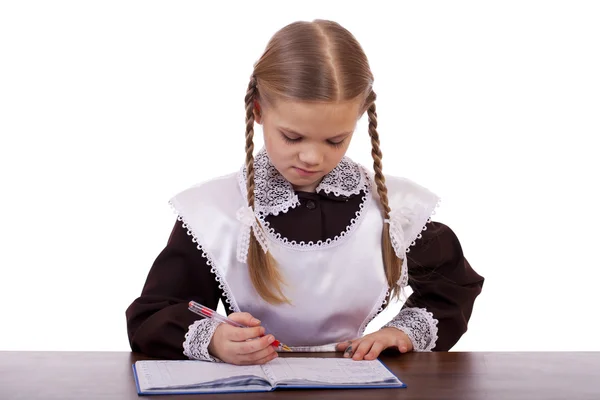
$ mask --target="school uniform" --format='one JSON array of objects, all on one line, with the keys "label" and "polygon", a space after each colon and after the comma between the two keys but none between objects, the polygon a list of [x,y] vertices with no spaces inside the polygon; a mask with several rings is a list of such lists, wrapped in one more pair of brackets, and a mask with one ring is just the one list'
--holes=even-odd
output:
[{"label": "school uniform", "polygon": [[[141,294],[126,310],[128,336],[132,350],[160,358],[218,360],[208,353],[208,346],[217,324],[211,320],[203,319],[187,309],[188,301],[193,300],[214,309],[222,299],[228,313],[239,311],[250,312],[279,340],[297,351],[330,351],[337,343],[361,337],[369,324],[388,304],[389,296],[381,253],[381,235],[384,223],[389,223],[394,252],[404,261],[399,284],[404,288],[410,286],[413,291],[396,317],[384,325],[403,330],[411,340],[415,351],[448,351],[466,331],[475,300],[482,290],[484,278],[473,270],[464,256],[459,240],[449,226],[430,220],[439,200],[435,194],[408,179],[386,176],[389,204],[392,211],[389,221],[384,221],[372,173],[347,157],[323,179],[314,193],[296,191],[274,167],[263,148],[255,157],[255,208],[249,211],[246,200],[246,168],[186,189],[169,201],[178,217],[166,246],[154,261]],[[272,305],[264,301],[253,288],[248,274],[246,260],[250,230],[256,232],[262,247],[273,255],[286,283],[282,290],[292,304]]]}]

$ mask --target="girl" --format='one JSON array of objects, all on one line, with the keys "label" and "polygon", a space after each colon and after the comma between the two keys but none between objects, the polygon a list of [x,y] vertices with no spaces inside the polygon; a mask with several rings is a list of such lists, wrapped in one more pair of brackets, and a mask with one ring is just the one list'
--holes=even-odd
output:
[{"label": "girl", "polygon": [[[372,74],[365,54],[352,34],[335,22],[319,20],[293,23],[276,32],[255,67],[245,96],[246,118],[246,162],[239,171],[192,187],[170,199],[178,218],[167,244],[154,263],[141,294],[125,311],[131,350],[160,358],[185,358],[243,364],[263,364],[278,356],[272,344],[274,337],[297,351],[341,351],[357,360],[374,358],[389,347],[401,351],[448,351],[466,330],[474,302],[482,288],[483,280],[464,259],[458,239],[447,226],[429,220],[439,200],[436,195],[409,180],[383,175]],[[374,174],[345,156],[357,123],[365,111],[368,116]],[[399,314],[377,332],[362,336],[369,322],[408,284],[414,289]],[[214,309],[222,299],[231,318],[250,327],[240,328],[199,318],[186,308],[190,299]],[[254,122],[263,125],[265,148],[253,153]]]}]

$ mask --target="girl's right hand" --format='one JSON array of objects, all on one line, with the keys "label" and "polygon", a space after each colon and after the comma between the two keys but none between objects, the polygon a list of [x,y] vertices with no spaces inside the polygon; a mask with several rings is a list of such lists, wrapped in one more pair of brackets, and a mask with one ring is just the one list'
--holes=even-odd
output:
[{"label": "girl's right hand", "polygon": [[274,346],[270,345],[276,339],[271,335],[262,336],[266,333],[264,327],[261,327],[258,319],[253,318],[251,314],[244,312],[237,312],[229,315],[229,318],[248,327],[244,328],[235,327],[225,323],[221,323],[215,330],[208,348],[209,353],[227,363],[240,365],[263,364],[277,357],[277,353]]}]

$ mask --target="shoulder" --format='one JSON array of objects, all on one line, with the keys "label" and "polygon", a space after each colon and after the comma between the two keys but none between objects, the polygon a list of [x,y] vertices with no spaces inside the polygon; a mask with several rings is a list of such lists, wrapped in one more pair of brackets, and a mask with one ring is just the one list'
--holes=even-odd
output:
[{"label": "shoulder", "polygon": [[183,189],[179,192],[174,195],[179,196],[183,194],[195,192],[209,192],[220,189],[222,187],[230,187],[237,184],[239,176],[239,171],[236,171],[208,179],[191,185]]},{"label": "shoulder", "polygon": [[462,257],[463,253],[461,244],[455,232],[447,225],[438,221],[431,221],[426,224],[425,228],[422,232],[422,237],[412,246],[408,255],[414,265],[425,265],[438,264],[442,262],[431,262],[434,260],[438,261],[448,258]]},{"label": "shoulder", "polygon": [[218,208],[228,204],[237,203],[243,199],[245,200],[245,196],[242,192],[240,184],[240,172],[236,171],[201,182],[195,184],[184,189],[172,196],[168,203],[178,211],[188,210],[202,206],[210,206]]},{"label": "shoulder", "polygon": [[[405,217],[409,217],[422,223],[421,228],[424,226],[440,203],[441,199],[435,192],[424,186],[406,177],[391,175],[384,175],[384,183],[387,194],[388,204],[392,213],[401,214]],[[381,202],[376,181],[373,173],[369,171],[369,178],[371,182],[373,195]]]},{"label": "shoulder", "polygon": [[239,171],[236,171],[193,184],[175,194],[172,198],[182,200],[189,197],[199,198],[198,199],[207,197],[212,198],[218,198],[230,193],[232,191],[237,191],[241,193],[239,183]]},{"label": "shoulder", "polygon": [[371,184],[373,197],[377,200],[379,206],[383,208],[380,195],[380,191],[385,187],[389,209],[390,234],[397,254],[401,259],[404,255],[413,244],[419,239],[439,204],[440,200],[438,195],[424,186],[408,178],[386,174],[382,183],[376,181],[373,172],[367,171]]},{"label": "shoulder", "polygon": [[[421,204],[433,204],[435,206],[439,203],[440,199],[437,194],[428,188],[406,177],[384,173],[384,185],[387,192],[388,202],[390,206],[394,205],[401,206],[415,206]],[[379,199],[379,195],[374,172],[364,166],[359,164],[360,168],[368,179],[374,195]]]},{"label": "shoulder", "polygon": [[408,178],[399,176],[389,175],[385,175],[385,185],[387,189],[389,204],[391,208],[394,205],[414,208],[424,206],[432,210],[436,207],[440,200],[438,195],[428,188]]}]

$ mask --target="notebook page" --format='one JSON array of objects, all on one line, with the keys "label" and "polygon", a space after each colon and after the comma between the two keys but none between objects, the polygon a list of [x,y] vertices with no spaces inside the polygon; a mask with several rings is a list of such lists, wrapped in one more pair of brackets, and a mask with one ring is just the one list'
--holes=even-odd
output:
[{"label": "notebook page", "polygon": [[[235,384],[235,380],[241,383],[249,383],[249,378],[254,377],[265,381],[265,386],[269,386],[267,377],[259,366],[240,366],[223,363],[216,363],[203,361],[185,360],[145,360],[135,362],[140,388],[144,390],[159,389],[182,388],[196,386],[204,384],[209,386]],[[252,382],[256,385],[256,378]]]},{"label": "notebook page", "polygon": [[343,358],[311,358],[279,357],[263,366],[268,376],[278,383],[290,382],[296,384],[301,383],[351,385],[385,383],[401,383],[398,378],[394,375],[378,360],[359,361]]}]

